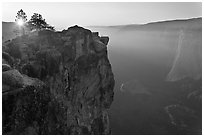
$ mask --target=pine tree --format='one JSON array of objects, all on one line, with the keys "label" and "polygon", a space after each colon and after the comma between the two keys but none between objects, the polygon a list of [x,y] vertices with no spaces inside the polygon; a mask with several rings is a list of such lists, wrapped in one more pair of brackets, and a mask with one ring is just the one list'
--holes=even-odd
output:
[{"label": "pine tree", "polygon": [[24,24],[27,20],[27,16],[25,12],[21,9],[21,10],[17,12],[17,16],[16,17],[15,22],[22,21]]},{"label": "pine tree", "polygon": [[25,24],[27,20],[27,16],[25,12],[21,9],[21,11],[20,9],[17,13],[16,19],[15,17],[15,22],[21,27],[22,27],[23,32],[23,36],[25,34],[24,25]]},{"label": "pine tree", "polygon": [[36,29],[38,31],[43,29],[47,29],[54,30],[54,27],[49,25],[45,20],[46,19],[43,19],[42,15],[37,13],[33,13],[35,14],[31,16],[31,18],[28,22],[28,27],[32,30]]}]

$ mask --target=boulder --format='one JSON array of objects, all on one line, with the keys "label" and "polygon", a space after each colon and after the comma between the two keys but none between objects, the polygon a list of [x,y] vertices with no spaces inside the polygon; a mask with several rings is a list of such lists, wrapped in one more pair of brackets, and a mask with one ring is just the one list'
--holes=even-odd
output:
[{"label": "boulder", "polygon": [[[49,91],[45,84],[36,79],[28,78],[30,77],[23,76],[24,80],[24,87],[18,88],[17,87],[8,89],[4,92],[2,94],[2,130],[3,134],[10,135],[26,134],[28,135],[43,134],[47,134],[46,130],[44,130],[48,127],[47,122],[48,124],[47,117],[47,112],[50,100],[50,96]],[[3,83],[3,89],[5,89],[5,85]]]},{"label": "boulder", "polygon": [[2,69],[3,73],[5,71],[11,70],[11,66],[7,64],[2,64]]},{"label": "boulder", "polygon": [[12,70],[10,70],[2,72],[2,80],[3,84],[6,84],[13,87],[22,87],[23,85],[23,77],[18,70],[14,69]]},{"label": "boulder", "polygon": [[105,50],[106,50],[106,45],[102,42],[99,40],[94,40],[94,47],[96,52],[101,52]]},{"label": "boulder", "polygon": [[14,60],[10,55],[9,53],[3,52],[2,53],[2,59],[8,63],[9,65],[13,65],[14,61]]}]

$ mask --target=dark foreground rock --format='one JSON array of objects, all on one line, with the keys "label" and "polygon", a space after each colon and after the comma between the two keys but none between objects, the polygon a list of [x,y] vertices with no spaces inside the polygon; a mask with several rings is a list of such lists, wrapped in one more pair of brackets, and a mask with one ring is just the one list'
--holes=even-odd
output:
[{"label": "dark foreground rock", "polygon": [[[61,32],[54,32],[46,30],[39,32],[37,35],[31,34],[19,37],[6,44],[4,49],[5,59],[3,56],[4,63],[11,62],[11,57],[13,60],[12,64],[4,65],[3,89],[3,134],[111,134],[108,111],[113,100],[114,79],[110,64],[108,59],[107,52],[108,37],[101,37],[89,30],[77,26],[73,26]],[[14,68],[6,67],[10,65]],[[15,71],[15,75],[10,75],[14,73]],[[13,76],[18,76],[17,78]]]},{"label": "dark foreground rock", "polygon": [[[26,80],[24,87],[14,88],[11,90],[4,91],[2,94],[3,95],[2,102],[2,118],[3,134],[41,134],[46,133],[47,125],[47,119],[48,103],[51,101],[49,91],[45,84],[44,84],[40,81],[39,80],[30,78],[26,76],[22,78]],[[3,87],[5,86],[4,84]]]}]

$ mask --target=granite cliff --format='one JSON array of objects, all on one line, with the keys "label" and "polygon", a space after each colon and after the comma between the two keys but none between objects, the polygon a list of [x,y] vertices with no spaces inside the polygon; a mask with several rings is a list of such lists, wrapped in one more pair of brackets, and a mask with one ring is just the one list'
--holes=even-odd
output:
[{"label": "granite cliff", "polygon": [[113,100],[114,77],[112,72],[111,65],[108,59],[107,51],[108,37],[100,37],[97,32],[91,32],[91,31],[78,26],[74,26],[60,32],[53,32],[48,30],[44,30],[37,33],[33,33],[19,37],[7,42],[3,43],[2,64],[2,78],[3,84],[2,97],[3,129],[3,134],[111,134],[108,111]]}]

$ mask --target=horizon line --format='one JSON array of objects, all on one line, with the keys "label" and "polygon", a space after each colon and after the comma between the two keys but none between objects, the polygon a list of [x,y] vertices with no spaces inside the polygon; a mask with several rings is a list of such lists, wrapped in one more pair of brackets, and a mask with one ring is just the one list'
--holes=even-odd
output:
[{"label": "horizon line", "polygon": [[[139,24],[135,23],[127,24],[123,24],[109,25],[85,25],[82,27],[117,27],[124,26],[139,25],[137,26],[141,25],[145,25],[157,23],[167,22],[176,21],[184,21],[198,19],[202,19],[202,16],[198,16],[200,17],[185,18],[172,19],[162,20],[154,21],[146,23],[141,23]],[[3,21],[2,19],[2,23],[16,23],[14,22],[10,21],[6,22],[8,21]],[[66,28],[62,28],[58,30],[61,30],[62,29],[62,30]],[[70,25],[70,26],[74,26],[75,25]],[[74,24],[76,25],[78,24]]]}]

